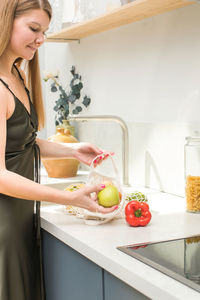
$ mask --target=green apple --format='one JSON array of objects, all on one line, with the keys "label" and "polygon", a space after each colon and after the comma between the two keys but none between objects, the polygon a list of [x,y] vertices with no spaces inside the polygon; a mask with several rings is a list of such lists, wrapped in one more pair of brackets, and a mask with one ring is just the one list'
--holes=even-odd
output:
[{"label": "green apple", "polygon": [[113,185],[109,185],[103,189],[98,193],[98,201],[99,205],[106,207],[111,207],[115,205],[118,205],[120,201],[119,193],[117,188]]}]

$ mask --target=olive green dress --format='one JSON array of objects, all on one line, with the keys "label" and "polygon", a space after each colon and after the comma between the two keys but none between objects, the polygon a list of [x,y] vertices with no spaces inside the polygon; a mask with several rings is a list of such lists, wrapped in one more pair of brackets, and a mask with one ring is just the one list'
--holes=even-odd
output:
[{"label": "olive green dress", "polygon": [[[11,197],[4,194],[0,194],[0,300],[45,300],[43,285],[41,253],[40,226],[40,203],[32,201]],[[37,116],[33,104],[31,103],[29,93],[25,86],[30,102],[30,114],[24,106],[13,93],[2,79],[0,79],[0,84],[4,84],[7,88],[9,92],[13,94],[15,105],[15,109],[13,114],[7,121],[6,163],[7,169],[29,179],[39,182],[39,174],[40,156],[39,149],[35,142],[38,125]],[[23,79],[18,71],[21,81]]]}]

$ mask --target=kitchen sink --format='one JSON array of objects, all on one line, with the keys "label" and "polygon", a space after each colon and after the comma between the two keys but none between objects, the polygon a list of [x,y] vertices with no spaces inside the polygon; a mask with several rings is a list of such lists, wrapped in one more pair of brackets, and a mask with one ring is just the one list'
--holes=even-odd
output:
[{"label": "kitchen sink", "polygon": [[194,289],[200,293],[200,265],[199,261],[200,249],[200,235],[197,236],[190,236],[186,238],[182,238],[173,240],[164,241],[151,243],[151,242],[145,244],[141,243],[118,247],[119,250],[134,258],[139,260],[144,263],[169,276]]},{"label": "kitchen sink", "polygon": [[85,183],[82,181],[75,180],[71,181],[68,181],[64,182],[54,183],[44,184],[44,186],[47,186],[61,190],[63,190],[68,186],[72,184],[76,184]]}]

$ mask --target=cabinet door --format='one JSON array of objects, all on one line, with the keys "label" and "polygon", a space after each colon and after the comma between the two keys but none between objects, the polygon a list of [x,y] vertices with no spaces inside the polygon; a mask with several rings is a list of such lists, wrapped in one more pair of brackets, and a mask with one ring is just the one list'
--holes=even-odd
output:
[{"label": "cabinet door", "polygon": [[44,273],[45,280],[46,294],[46,300],[103,300],[102,274],[103,270],[98,266],[71,248],[60,241],[50,234],[43,230],[42,229],[43,245]]},{"label": "cabinet door", "polygon": [[104,271],[104,300],[148,300],[151,299],[147,297],[131,287],[106,271]]}]

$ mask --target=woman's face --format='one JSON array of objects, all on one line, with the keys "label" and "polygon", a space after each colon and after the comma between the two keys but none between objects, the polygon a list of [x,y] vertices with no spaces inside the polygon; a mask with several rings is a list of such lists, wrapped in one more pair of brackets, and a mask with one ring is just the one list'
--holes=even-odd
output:
[{"label": "woman's face", "polygon": [[28,60],[32,59],[37,49],[44,43],[45,33],[48,28],[50,21],[48,15],[44,10],[40,9],[34,9],[19,17],[14,20],[13,26],[13,30],[11,36],[10,42],[8,48],[11,53],[10,54],[17,58],[19,57]]}]

